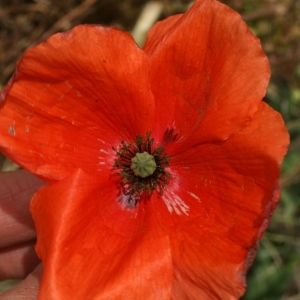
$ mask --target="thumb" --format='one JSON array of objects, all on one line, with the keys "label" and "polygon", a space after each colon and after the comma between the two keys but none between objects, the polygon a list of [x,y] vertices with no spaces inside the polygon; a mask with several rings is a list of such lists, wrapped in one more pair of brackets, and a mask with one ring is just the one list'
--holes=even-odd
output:
[{"label": "thumb", "polygon": [[3,300],[36,300],[38,296],[39,289],[41,276],[42,276],[42,270],[43,272],[42,264],[39,264],[32,273],[31,273],[22,281],[11,289],[7,291],[0,295],[0,299]]}]

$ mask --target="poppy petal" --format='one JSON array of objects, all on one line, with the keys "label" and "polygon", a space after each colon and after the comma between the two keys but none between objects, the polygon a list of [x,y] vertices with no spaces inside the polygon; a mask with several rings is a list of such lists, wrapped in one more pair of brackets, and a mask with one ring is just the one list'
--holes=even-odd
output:
[{"label": "poppy petal", "polygon": [[[257,242],[266,228],[279,196],[277,181],[279,166],[288,144],[288,136],[282,122],[281,116],[262,102],[259,111],[254,115],[254,120],[249,126],[220,145],[213,144],[201,149],[197,148],[180,154],[171,161],[172,176],[176,175],[165,189],[163,196],[154,194],[148,202],[142,202],[135,208],[129,209],[124,207],[116,188],[117,182],[109,181],[105,178],[94,178],[80,170],[64,180],[49,187],[44,188],[34,197],[31,208],[37,229],[38,240],[37,251],[43,261],[45,269],[42,285],[41,295],[51,295],[55,298],[71,299],[75,297],[88,298],[96,295],[100,299],[145,299],[159,297],[154,293],[159,292],[160,299],[212,299],[237,299],[245,292],[244,275],[252,261]],[[270,135],[270,127],[265,124],[271,124],[276,135]],[[200,153],[200,162],[194,156]],[[75,286],[85,287],[78,291]],[[254,132],[258,137],[252,139]]]},{"label": "poppy petal", "polygon": [[[100,182],[83,171],[79,170],[63,180],[48,187],[42,188],[32,200],[31,209],[37,230],[37,252],[43,262],[44,270],[39,298],[57,299],[170,299],[172,270],[171,255],[168,236],[158,229],[157,211],[151,211],[143,204],[136,208],[126,209],[118,200],[117,189],[103,178]],[[161,206],[165,205],[160,201]]]},{"label": "poppy petal", "polygon": [[199,0],[183,15],[171,18],[158,23],[151,29],[143,49],[149,57],[152,66],[151,71],[152,90],[156,98],[155,134],[162,136],[167,128],[173,128],[178,131],[178,150],[183,142],[185,149],[203,142],[218,140],[224,140],[248,124],[256,111],[261,100],[265,94],[270,75],[269,63],[266,56],[262,51],[259,40],[255,37],[239,15],[228,7],[214,0]]},{"label": "poppy petal", "polygon": [[130,35],[117,29],[98,26],[82,25],[68,32],[55,35],[45,42],[28,50],[19,62],[16,73],[2,93],[0,99],[5,99],[5,103],[0,111],[1,122],[0,129],[1,150],[8,156],[27,169],[45,179],[56,180],[63,178],[77,168],[81,168],[92,174],[102,171],[114,162],[108,159],[113,156],[112,146],[118,146],[122,139],[135,140],[137,134],[147,132],[152,126],[154,107],[153,96],[150,91],[148,57],[139,49]]},{"label": "poppy petal", "polygon": [[251,264],[256,249],[257,243],[266,229],[276,204],[279,198],[278,179],[282,160],[287,151],[289,138],[281,116],[266,104],[261,102],[259,109],[250,125],[231,137],[226,142],[207,144],[190,149],[171,158],[172,180],[165,190],[163,197],[172,216],[175,225],[170,238],[174,263],[174,275],[177,280],[176,289],[183,295],[191,295],[192,299],[197,299],[197,293],[200,299],[236,299],[243,294],[245,287],[244,279],[246,271]]}]

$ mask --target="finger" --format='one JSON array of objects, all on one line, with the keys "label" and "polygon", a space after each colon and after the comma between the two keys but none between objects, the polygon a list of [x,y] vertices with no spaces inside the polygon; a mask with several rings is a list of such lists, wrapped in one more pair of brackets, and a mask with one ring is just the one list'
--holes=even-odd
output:
[{"label": "finger", "polygon": [[2,300],[35,300],[37,299],[40,283],[40,279],[42,275],[42,266],[40,263],[35,270],[31,273],[21,282],[8,291],[0,295],[1,299]]},{"label": "finger", "polygon": [[40,261],[34,249],[36,241],[35,240],[25,243],[12,247],[6,248],[0,251],[0,280],[13,279],[21,279],[25,278],[28,274],[34,270],[36,266],[40,263]]},{"label": "finger", "polygon": [[40,187],[45,184],[44,182],[25,170],[20,170],[18,171],[0,173],[0,248],[6,247],[35,238],[35,233],[33,221],[30,214],[29,207],[29,203],[31,198]]}]

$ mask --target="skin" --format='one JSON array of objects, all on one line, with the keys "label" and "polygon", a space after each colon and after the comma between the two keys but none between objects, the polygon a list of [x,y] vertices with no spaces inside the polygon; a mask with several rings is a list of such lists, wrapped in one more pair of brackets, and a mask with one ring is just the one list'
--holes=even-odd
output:
[{"label": "skin", "polygon": [[27,299],[25,300],[37,299],[39,284],[42,273],[42,265],[34,250],[34,246],[36,241],[36,235],[33,221],[30,214],[29,207],[30,199],[39,188],[45,184],[44,182],[28,172],[23,170],[18,170],[20,171],[0,173],[0,280],[13,279],[23,279],[20,283],[8,291],[0,294],[0,300],[17,299]]}]

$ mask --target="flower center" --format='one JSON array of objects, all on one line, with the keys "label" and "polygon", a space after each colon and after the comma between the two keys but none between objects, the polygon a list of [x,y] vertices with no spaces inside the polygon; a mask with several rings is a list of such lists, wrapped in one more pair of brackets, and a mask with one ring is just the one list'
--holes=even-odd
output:
[{"label": "flower center", "polygon": [[147,152],[145,151],[142,153],[136,153],[136,155],[131,159],[132,165],[131,163],[131,168],[136,176],[140,176],[140,177],[144,178],[153,174],[157,165],[156,164],[154,157]]},{"label": "flower center", "polygon": [[122,178],[120,185],[122,193],[127,198],[128,205],[135,206],[144,196],[149,197],[156,189],[161,195],[163,192],[164,186],[169,183],[170,174],[166,170],[169,165],[169,157],[166,155],[163,147],[158,147],[152,151],[152,147],[154,140],[151,136],[151,133],[147,133],[144,141],[142,135],[137,135],[135,142],[127,143],[123,140],[118,150],[115,149],[117,157],[114,164],[114,169],[118,169],[120,170],[119,174]]}]

